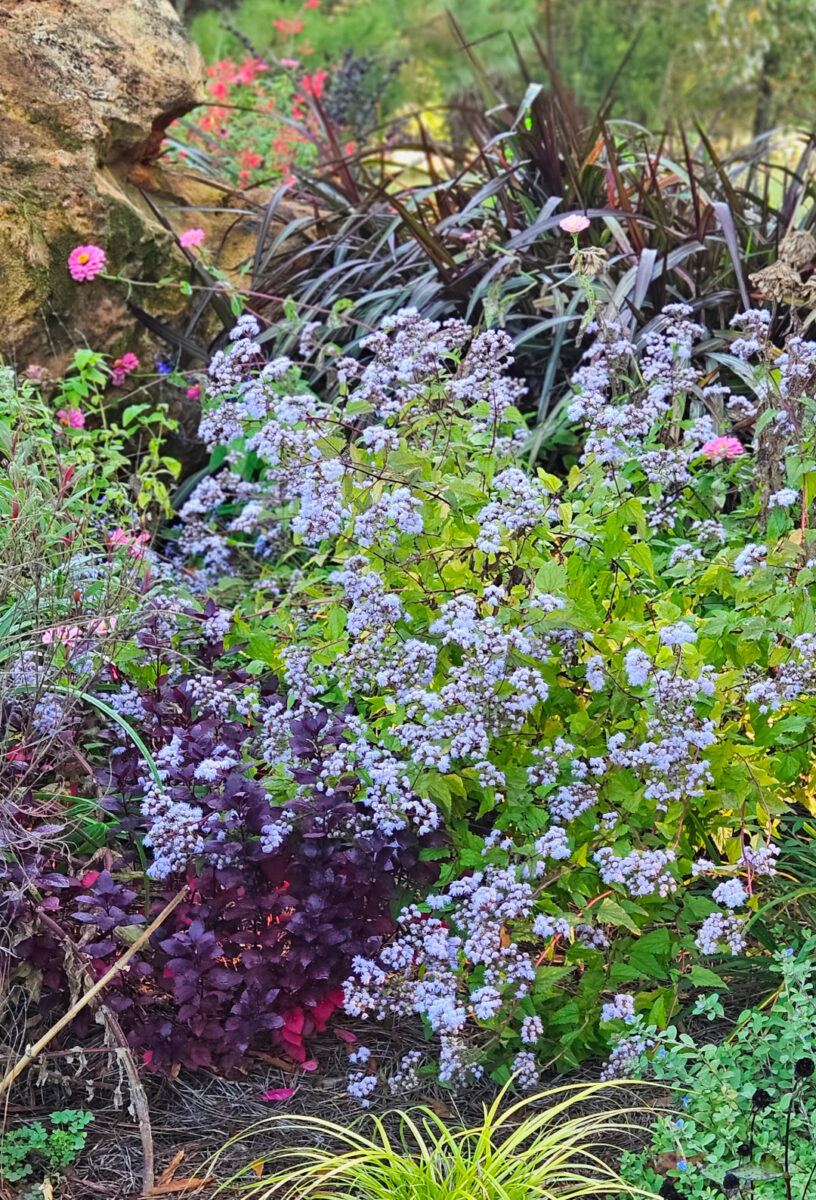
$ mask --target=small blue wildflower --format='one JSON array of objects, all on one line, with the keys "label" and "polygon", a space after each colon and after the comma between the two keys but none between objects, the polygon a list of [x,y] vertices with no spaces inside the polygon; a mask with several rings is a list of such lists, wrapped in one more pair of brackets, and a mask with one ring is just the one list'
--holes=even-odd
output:
[{"label": "small blue wildflower", "polygon": [[684,1172],[687,1168],[687,1162],[684,1158],[677,1161],[677,1169]]},{"label": "small blue wildflower", "polygon": [[666,1048],[664,1047],[660,1047],[658,1051],[658,1057],[663,1057],[666,1053]]},{"label": "small blue wildflower", "polygon": [[794,955],[794,949],[791,947],[787,947],[784,952],[786,957],[790,957]]},{"label": "small blue wildflower", "polygon": [[677,1118],[674,1122],[675,1127],[678,1129],[682,1129],[684,1125],[684,1122],[682,1118]]},{"label": "small blue wildflower", "polygon": [[156,370],[161,375],[168,375],[172,373],[174,369],[174,365],[164,360],[158,360],[156,364]]},{"label": "small blue wildflower", "polygon": [[687,1095],[683,1097],[682,1103],[684,1107],[687,1108],[691,1101],[691,1097]]}]

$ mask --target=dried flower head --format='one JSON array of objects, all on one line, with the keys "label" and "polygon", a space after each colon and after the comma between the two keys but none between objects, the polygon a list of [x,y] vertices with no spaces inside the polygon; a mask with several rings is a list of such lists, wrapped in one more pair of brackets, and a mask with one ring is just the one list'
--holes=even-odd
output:
[{"label": "dried flower head", "polygon": [[570,268],[577,274],[587,277],[595,277],[603,271],[608,261],[608,253],[605,248],[598,246],[589,246],[578,250],[570,258]]},{"label": "dried flower head", "polygon": [[33,383],[38,384],[43,384],[49,382],[52,378],[51,372],[45,367],[39,364],[31,363],[26,368],[23,373],[23,377]]},{"label": "dried flower head", "polygon": [[786,263],[780,260],[749,276],[751,283],[763,297],[778,302],[785,301],[801,295],[803,286],[800,275]]},{"label": "dried flower head", "polygon": [[782,240],[779,247],[779,260],[794,269],[800,269],[816,257],[816,239],[808,230],[791,230]]}]

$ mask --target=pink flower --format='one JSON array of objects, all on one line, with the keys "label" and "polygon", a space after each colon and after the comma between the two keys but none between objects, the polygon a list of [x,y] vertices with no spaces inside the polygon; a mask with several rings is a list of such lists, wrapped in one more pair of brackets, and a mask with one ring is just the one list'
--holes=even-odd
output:
[{"label": "pink flower", "polygon": [[738,457],[745,453],[742,443],[735,437],[720,436],[707,442],[702,446],[702,454],[710,460],[726,459],[730,460]]},{"label": "pink flower", "polygon": [[118,623],[118,618],[115,614],[108,619],[103,619],[90,625],[90,632],[99,636],[114,632]]},{"label": "pink flower", "polygon": [[76,428],[83,428],[85,424],[85,416],[81,409],[74,408],[67,410],[58,410],[56,415],[61,424],[67,427]]},{"label": "pink flower", "polygon": [[563,231],[573,234],[577,234],[587,229],[590,225],[590,221],[586,216],[579,214],[571,214],[559,221],[559,226]]},{"label": "pink flower", "polygon": [[49,645],[55,642],[61,642],[68,646],[74,645],[80,636],[82,631],[79,626],[73,626],[59,625],[50,630],[48,630],[43,633],[41,638],[42,644]]},{"label": "pink flower", "polygon": [[288,69],[295,69],[301,66],[300,60],[295,58],[284,57],[279,60],[281,65]]},{"label": "pink flower", "polygon": [[325,88],[325,82],[328,77],[328,72],[319,68],[312,74],[305,75],[302,80],[302,85],[303,89],[307,94],[319,99],[323,96]]},{"label": "pink flower", "polygon": [[201,395],[201,385],[196,383],[187,389],[186,394],[187,399],[192,400],[198,400]]},{"label": "pink flower", "polygon": [[125,380],[127,374],[137,369],[140,365],[140,361],[134,353],[128,352],[114,362],[111,371],[111,380],[114,386],[120,386]]},{"label": "pink flower", "polygon": [[180,245],[185,248],[196,247],[202,243],[206,235],[204,230],[200,228],[195,228],[184,231],[179,238]]},{"label": "pink flower", "polygon": [[129,555],[135,558],[140,558],[144,556],[146,543],[150,541],[150,535],[146,531],[138,534],[128,534],[120,526],[108,536],[109,547],[121,546],[126,547]]},{"label": "pink flower", "polygon": [[49,370],[41,365],[32,363],[28,365],[23,374],[26,379],[34,383],[39,384],[48,382],[51,378],[51,374]]},{"label": "pink flower", "polygon": [[75,281],[84,281],[93,279],[104,270],[107,260],[105,250],[93,244],[77,246],[70,254],[68,260],[68,266],[70,274]]}]

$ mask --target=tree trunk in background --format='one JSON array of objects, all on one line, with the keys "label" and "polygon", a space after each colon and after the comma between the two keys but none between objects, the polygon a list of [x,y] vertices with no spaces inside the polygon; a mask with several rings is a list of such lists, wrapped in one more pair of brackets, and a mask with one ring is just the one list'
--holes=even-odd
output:
[{"label": "tree trunk in background", "polygon": [[765,56],[762,66],[762,71],[759,81],[753,128],[753,135],[755,139],[760,137],[769,131],[773,126],[773,77],[778,68],[778,51],[772,47]]}]

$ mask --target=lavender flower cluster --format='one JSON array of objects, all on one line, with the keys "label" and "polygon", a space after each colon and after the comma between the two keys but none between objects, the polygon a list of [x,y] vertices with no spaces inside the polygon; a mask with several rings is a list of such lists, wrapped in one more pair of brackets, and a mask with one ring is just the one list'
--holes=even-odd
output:
[{"label": "lavender flower cluster", "polygon": [[[358,956],[345,989],[347,1011],[362,1018],[420,1015],[440,1042],[440,1077],[449,1084],[478,1078],[483,1069],[476,1029],[501,1024],[512,1030],[518,1085],[532,1087],[539,1071],[537,1048],[549,1035],[534,991],[541,972],[607,952],[641,914],[668,910],[696,878],[720,906],[695,934],[700,953],[739,952],[744,944],[743,909],[756,876],[772,866],[760,819],[739,829],[744,851],[732,873],[711,887],[708,868],[686,873],[698,849],[695,819],[717,809],[718,772],[743,700],[769,714],[816,689],[816,639],[808,633],[794,639],[789,659],[764,678],[753,664],[735,672],[708,660],[710,640],[693,607],[656,599],[657,577],[698,579],[713,564],[740,585],[773,558],[769,545],[740,542],[709,509],[686,502],[696,471],[709,470],[720,430],[709,413],[694,416],[672,434],[676,414],[699,394],[744,421],[747,402],[718,386],[702,393],[693,351],[704,331],[684,305],[671,305],[638,347],[613,320],[601,323],[576,375],[570,417],[585,426],[584,463],[577,487],[520,465],[516,455],[525,434],[511,344],[500,330],[475,335],[462,321],[438,322],[401,310],[361,343],[363,359],[335,358],[341,401],[329,403],[304,391],[289,360],[264,364],[252,319],[242,319],[230,348],[215,357],[201,436],[227,453],[221,476],[203,481],[184,508],[178,545],[210,579],[230,568],[230,535],[257,538],[259,556],[268,560],[272,543],[297,548],[309,566],[274,572],[274,640],[289,697],[262,706],[254,756],[274,772],[292,820],[307,801],[286,730],[293,712],[308,720],[326,704],[343,711],[343,732],[310,775],[309,786],[330,797],[354,776],[356,821],[388,838],[407,828],[422,836],[452,826],[475,804],[487,831],[466,841],[461,876],[400,913],[398,936],[376,957]],[[790,407],[802,396],[806,351],[794,345],[779,366]],[[735,355],[765,355],[767,327],[748,316],[736,326]],[[359,1050],[350,1088],[368,1102],[377,1076]],[[614,521],[614,562],[599,605],[590,596]],[[210,750],[194,770],[214,784],[236,764]],[[633,996],[619,993],[599,1007],[602,1021],[633,1016]],[[626,608],[621,587],[636,566],[650,578]],[[171,807],[158,795],[151,837],[160,848]],[[656,573],[646,546],[650,527],[668,541]],[[185,810],[176,825],[212,842],[213,832]],[[207,618],[209,637],[224,637],[231,616],[225,609]],[[794,502],[778,480],[768,504],[780,514]],[[262,835],[270,848],[286,829],[269,821]],[[617,900],[592,910],[600,893]]]}]

